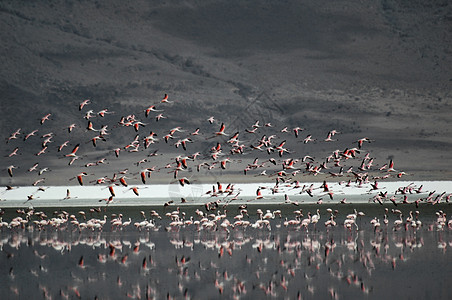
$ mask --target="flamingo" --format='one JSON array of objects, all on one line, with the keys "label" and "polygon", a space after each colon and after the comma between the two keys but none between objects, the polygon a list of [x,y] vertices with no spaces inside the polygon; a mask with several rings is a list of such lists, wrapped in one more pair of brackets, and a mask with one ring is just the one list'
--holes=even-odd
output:
[{"label": "flamingo", "polygon": [[106,113],[107,114],[112,114],[115,112],[108,111],[107,107],[106,109],[104,109],[98,112],[98,114],[100,117],[104,117]]},{"label": "flamingo", "polygon": [[76,157],[76,152],[79,150],[80,144],[77,144],[73,149],[71,153],[65,155],[65,157]]},{"label": "flamingo", "polygon": [[304,144],[308,144],[306,143],[311,142],[315,141],[312,137],[312,135],[310,134],[308,134],[303,141]]},{"label": "flamingo", "polygon": [[90,99],[87,99],[83,101],[79,104],[79,110],[80,112],[83,108],[85,106],[89,104],[90,104]]},{"label": "flamingo", "polygon": [[148,172],[150,173],[151,172],[147,169],[143,170],[140,173],[140,177],[143,184],[146,184],[146,180]]},{"label": "flamingo", "polygon": [[381,220],[377,219],[376,220],[373,224],[375,233],[378,229],[379,229],[381,224],[380,225],[380,221]]},{"label": "flamingo", "polygon": [[122,223],[122,227],[125,227],[130,225],[132,221],[130,217],[129,217],[128,221],[125,221]]},{"label": "flamingo", "polygon": [[74,123],[73,123],[67,127],[68,134],[69,133],[71,133],[74,128],[78,126]]},{"label": "flamingo", "polygon": [[66,197],[63,198],[63,200],[66,200],[71,198],[70,194],[70,190],[68,188],[66,192]]},{"label": "flamingo", "polygon": [[10,157],[17,155],[17,153],[19,149],[19,147],[17,147],[7,156]]},{"label": "flamingo", "polygon": [[83,185],[83,178],[84,176],[88,176],[89,175],[85,172],[80,172],[82,173],[79,173],[76,177],[80,185]]},{"label": "flamingo", "polygon": [[316,214],[311,216],[311,223],[315,225],[320,219],[320,214],[319,209],[317,209]]},{"label": "flamingo", "polygon": [[191,133],[191,135],[199,135],[200,134],[199,130],[200,132],[200,128],[196,128],[194,132]]},{"label": "flamingo", "polygon": [[392,159],[391,159],[388,167],[387,172],[395,172],[396,170],[394,168],[394,163]]},{"label": "flamingo", "polygon": [[145,116],[148,117],[151,111],[152,112],[163,112],[163,110],[157,110],[155,106],[156,105],[152,105],[150,106],[144,110],[145,112]]},{"label": "flamingo", "polygon": [[13,165],[11,165],[7,167],[7,170],[10,177],[13,177],[13,169],[19,168]]},{"label": "flamingo", "polygon": [[6,143],[10,142],[13,139],[17,139],[17,136],[20,134],[21,128],[19,128],[14,132],[13,132],[7,140]]},{"label": "flamingo", "polygon": [[92,110],[88,110],[90,111],[87,111],[84,117],[86,120],[89,120],[95,116],[94,111]]},{"label": "flamingo", "polygon": [[256,191],[256,196],[255,200],[261,199],[264,198],[261,192],[261,188],[259,187]]},{"label": "flamingo", "polygon": [[121,176],[119,179],[120,183],[124,186],[127,187],[128,185],[128,184],[125,179],[127,178],[125,176]]},{"label": "flamingo", "polygon": [[159,114],[155,117],[155,118],[157,122],[162,119],[166,119],[168,117],[166,117],[161,113]]},{"label": "flamingo", "polygon": [[312,213],[308,212],[308,218],[303,219],[301,222],[301,226],[305,227],[307,231],[308,226],[311,222],[311,214]]},{"label": "flamingo", "polygon": [[285,203],[288,204],[292,204],[297,206],[299,205],[298,202],[290,200],[289,195],[286,194],[284,195],[285,199]]},{"label": "flamingo", "polygon": [[28,172],[31,172],[37,170],[37,168],[39,164],[40,163],[35,163],[32,167],[28,169]]},{"label": "flamingo", "polygon": [[254,124],[251,126],[254,128],[259,128],[262,126],[258,124],[261,122],[258,120],[256,120]]},{"label": "flamingo", "polygon": [[256,133],[256,132],[258,128],[256,127],[250,130],[248,129],[245,129],[246,132],[252,134]]},{"label": "flamingo", "polygon": [[300,132],[304,129],[300,127],[296,127],[294,128],[293,129],[294,133],[296,138],[298,138],[299,132]]},{"label": "flamingo", "polygon": [[44,172],[50,171],[50,169],[46,167],[44,168],[41,169],[41,171],[40,169],[38,173],[40,177]]},{"label": "flamingo", "polygon": [[77,156],[73,156],[75,157],[72,157],[68,164],[68,165],[72,165],[79,157]]},{"label": "flamingo", "polygon": [[42,125],[43,125],[45,121],[50,119],[51,114],[49,113],[47,114],[43,117],[41,118],[40,123]]},{"label": "flamingo", "polygon": [[372,141],[369,138],[365,137],[357,140],[359,150],[360,149],[361,149],[364,142],[366,142],[370,143]]},{"label": "flamingo", "polygon": [[168,100],[168,94],[165,93],[163,99],[162,98],[161,103],[172,103],[172,102]]},{"label": "flamingo", "polygon": [[99,135],[94,137],[89,141],[86,143],[89,143],[91,141],[94,147],[98,146],[97,145],[97,140],[99,140],[106,141],[106,140],[103,136]]},{"label": "flamingo", "polygon": [[225,130],[225,126],[223,122],[220,127],[220,130],[217,132],[215,132],[215,135],[219,136],[220,135],[228,135],[223,131]]},{"label": "flamingo", "polygon": [[220,165],[222,169],[226,169],[226,164],[227,162],[231,162],[232,161],[228,158],[225,159],[220,162]]},{"label": "flamingo", "polygon": [[62,152],[60,151],[69,144],[69,141],[68,140],[64,142],[58,147],[58,152]]},{"label": "flamingo", "polygon": [[98,131],[100,130],[94,129],[92,121],[88,121],[88,123],[87,128],[86,126],[87,131]]},{"label": "flamingo", "polygon": [[284,146],[286,142],[286,140],[282,141],[277,147],[275,147],[276,150],[280,150],[283,149]]},{"label": "flamingo", "polygon": [[138,187],[135,186],[130,188],[134,193],[136,196],[139,196]]},{"label": "flamingo", "polygon": [[182,177],[184,178],[181,178],[178,180],[180,185],[183,186],[186,184],[190,184],[190,182],[187,177]]},{"label": "flamingo", "polygon": [[45,180],[45,178],[41,178],[37,180],[33,183],[32,182],[32,186],[35,186],[39,184],[40,183],[44,182]]},{"label": "flamingo", "polygon": [[25,141],[32,136],[37,135],[35,134],[39,131],[38,130],[34,130],[28,134],[24,137],[24,141]]}]

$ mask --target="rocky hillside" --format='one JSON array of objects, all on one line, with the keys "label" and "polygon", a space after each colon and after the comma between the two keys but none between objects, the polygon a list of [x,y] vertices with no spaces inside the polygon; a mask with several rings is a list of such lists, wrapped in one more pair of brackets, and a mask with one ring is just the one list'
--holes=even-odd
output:
[{"label": "rocky hillside", "polygon": [[[56,137],[72,122],[85,129],[86,123],[77,108],[83,99],[91,99],[93,112],[107,108],[116,113],[103,121],[112,129],[123,115],[134,113],[144,119],[144,109],[159,102],[166,92],[177,108],[165,110],[167,119],[152,126],[155,131],[181,126],[190,130],[198,128],[209,130],[207,118],[211,116],[228,125],[231,131],[248,129],[257,120],[273,123],[277,126],[301,127],[321,139],[332,129],[341,131],[344,144],[366,135],[375,140],[373,147],[374,155],[384,160],[393,156],[407,170],[440,171],[440,178],[450,179],[450,172],[444,162],[451,159],[452,131],[451,121],[452,55],[452,6],[447,0],[437,1],[370,0],[360,1],[188,1],[4,1],[0,2],[1,48],[0,92],[2,99],[1,135],[6,139],[19,127],[24,135],[38,128],[41,134],[53,131]],[[83,129],[73,135],[72,145],[77,138],[84,143],[89,140]],[[6,156],[15,148],[11,143],[1,143],[1,153]],[[120,133],[114,137],[117,144],[127,143],[131,138]],[[39,119],[48,113],[52,114],[51,121],[39,128]],[[27,147],[22,152],[24,157],[37,151]],[[11,164],[6,158],[0,166],[4,169]],[[36,139],[35,144],[38,150],[41,140]]]}]

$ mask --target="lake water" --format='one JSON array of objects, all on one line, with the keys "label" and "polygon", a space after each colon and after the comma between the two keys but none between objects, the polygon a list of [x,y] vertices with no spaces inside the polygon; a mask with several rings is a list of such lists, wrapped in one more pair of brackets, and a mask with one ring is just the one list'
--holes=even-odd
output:
[{"label": "lake water", "polygon": [[[102,207],[100,211],[84,209],[86,221],[80,213],[81,208],[66,208],[65,212],[76,217],[59,226],[33,225],[32,221],[42,219],[34,214],[26,225],[12,228],[2,226],[0,244],[0,291],[3,299],[78,299],[207,299],[226,298],[249,299],[253,298],[304,299],[450,299],[452,292],[452,231],[447,225],[439,226],[437,212],[450,216],[452,211],[448,204],[430,205],[424,204],[417,208],[413,204],[405,205],[346,204],[318,205],[257,205],[249,204],[242,220],[249,221],[249,226],[221,226],[226,219],[232,224],[240,210],[239,206],[227,205],[226,217],[218,217],[225,213],[223,206],[209,212],[201,205],[181,207],[177,214],[184,221],[201,219],[196,210],[204,211],[213,226],[189,224],[170,226],[171,218],[165,215],[176,210],[176,206],[140,207]],[[306,226],[285,224],[285,220],[294,220],[301,209],[300,220],[308,217],[308,212],[315,215],[318,208],[320,216],[319,223]],[[106,222],[101,229],[80,228],[69,221],[76,220],[82,224],[93,218],[103,220],[105,214]],[[265,212],[281,211],[266,224],[255,225],[260,218],[257,212],[259,208]],[[349,228],[343,226],[348,214],[354,213],[354,209],[364,214]],[[9,222],[15,217],[24,215],[12,208],[4,208],[3,221]],[[111,220],[121,213],[123,222],[131,221],[131,225],[118,227],[111,225]],[[405,221],[410,212],[423,224],[415,228]],[[152,228],[138,229],[133,223],[153,219]],[[62,212],[54,208],[42,209],[48,220]],[[331,208],[337,227],[326,227],[325,223],[331,215],[326,208]],[[400,215],[392,213],[392,209],[401,209],[403,224],[398,226],[393,225]],[[370,221],[376,217],[381,223],[376,229]],[[154,209],[163,219],[150,215]],[[387,211],[388,225],[384,224],[385,207]]]}]

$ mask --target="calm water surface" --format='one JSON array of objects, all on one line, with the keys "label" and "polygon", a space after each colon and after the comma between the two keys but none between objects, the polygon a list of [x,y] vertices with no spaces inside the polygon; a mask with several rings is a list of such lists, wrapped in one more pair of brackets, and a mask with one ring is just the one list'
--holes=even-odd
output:
[{"label": "calm water surface", "polygon": [[[69,220],[58,226],[33,224],[33,220],[50,219],[62,213],[53,209],[41,209],[48,217],[31,216],[29,223],[14,228],[2,227],[0,233],[0,291],[3,299],[165,299],[267,298],[290,299],[384,299],[449,299],[452,295],[452,230],[447,225],[447,218],[452,212],[449,205],[421,206],[417,219],[414,205],[403,206],[353,205],[327,206],[336,211],[336,227],[326,227],[325,223],[331,216],[325,205],[278,205],[261,207],[248,204],[243,220],[251,222],[246,226],[223,224],[226,219],[232,224],[240,210],[238,206],[227,206],[226,218],[207,216],[213,227],[189,224],[202,218],[195,213],[197,209],[216,216],[224,214],[223,208],[207,212],[203,206],[182,206],[178,214],[184,225],[169,226],[172,219],[165,215],[176,210],[175,206],[153,208],[147,207],[127,207],[103,209],[99,212],[84,209],[86,221],[78,208],[64,210],[81,224],[93,218],[102,220],[107,216],[105,225],[98,229],[80,228]],[[302,210],[302,219],[315,214],[319,208],[320,222],[306,226],[285,224],[285,220],[295,220],[298,210]],[[260,218],[256,212],[258,208],[265,212],[280,210],[282,215],[269,219],[269,224],[255,225]],[[355,209],[364,213],[351,228],[344,227],[345,217]],[[6,209],[2,220],[8,222],[18,216],[26,217],[12,209]],[[132,221],[128,226],[111,226],[111,219],[122,213],[122,222]],[[393,224],[400,216],[390,211],[396,208],[402,211],[403,224],[398,227]],[[413,228],[406,220],[412,210],[414,219],[423,224]],[[139,229],[133,223],[154,220],[150,227]],[[437,213],[440,209],[446,216],[446,225],[439,225]],[[381,225],[375,228],[371,221],[376,216]],[[384,224],[385,207],[388,208],[388,225]],[[154,208],[162,219],[149,214]]]}]

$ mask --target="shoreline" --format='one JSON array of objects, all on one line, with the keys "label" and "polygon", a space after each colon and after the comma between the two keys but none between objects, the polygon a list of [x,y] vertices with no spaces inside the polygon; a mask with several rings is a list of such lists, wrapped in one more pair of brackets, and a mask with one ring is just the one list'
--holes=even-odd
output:
[{"label": "shoreline", "polygon": [[[290,184],[280,184],[277,191],[274,190],[274,183],[233,183],[232,193],[218,193],[218,186],[214,184],[186,184],[182,186],[178,184],[161,184],[126,186],[113,186],[115,196],[107,206],[159,206],[171,201],[171,205],[203,205],[208,202],[217,201],[221,203],[244,204],[281,204],[295,202],[299,204],[315,204],[321,199],[323,203],[340,203],[341,200],[346,199],[346,203],[369,203],[374,196],[381,192],[388,192],[388,197],[395,195],[398,201],[405,195],[397,190],[409,187],[410,192],[405,193],[409,202],[421,198],[425,198],[431,191],[435,197],[443,192],[445,196],[452,193],[452,181],[384,181],[378,183],[378,189],[374,189],[370,182],[359,186],[353,183],[349,186],[340,182],[328,182],[329,192],[333,193],[333,200],[322,186],[322,182],[304,182],[297,186]],[[44,187],[28,186],[19,186],[9,190],[5,189],[0,194],[0,208],[53,207],[69,207],[106,206],[111,193],[108,186],[48,186]],[[312,186],[312,197],[303,190]],[[256,199],[256,193],[259,188],[262,198]],[[285,195],[290,196],[290,201],[285,203]],[[226,190],[228,184],[222,184],[222,191]],[[133,188],[135,188],[139,195],[134,194]],[[32,195],[32,200],[27,200],[29,195]],[[214,186],[216,195],[212,196]],[[67,198],[67,190],[71,192]],[[186,202],[182,203],[182,197]]]}]

